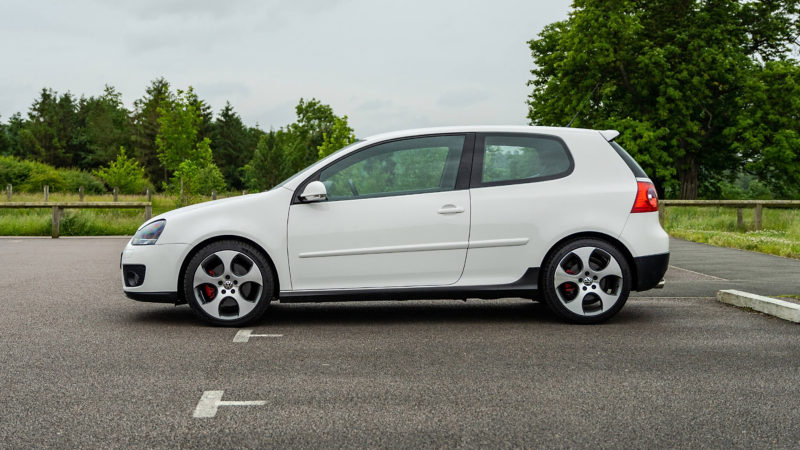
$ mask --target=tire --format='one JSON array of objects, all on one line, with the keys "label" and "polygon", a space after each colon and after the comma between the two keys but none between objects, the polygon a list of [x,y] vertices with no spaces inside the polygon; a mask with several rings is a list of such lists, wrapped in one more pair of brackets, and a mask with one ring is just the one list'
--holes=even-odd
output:
[{"label": "tire", "polygon": [[202,320],[213,325],[237,327],[255,321],[265,313],[273,297],[274,287],[273,271],[268,259],[255,247],[237,240],[225,240],[209,244],[202,248],[192,257],[183,276],[183,284],[186,301],[194,313]]},{"label": "tire", "polygon": [[625,257],[615,246],[603,240],[590,238],[580,238],[566,242],[558,247],[547,260],[543,266],[540,281],[542,298],[552,311],[562,318],[575,323],[584,324],[596,324],[606,321],[618,313],[627,301],[632,286],[632,273]]}]

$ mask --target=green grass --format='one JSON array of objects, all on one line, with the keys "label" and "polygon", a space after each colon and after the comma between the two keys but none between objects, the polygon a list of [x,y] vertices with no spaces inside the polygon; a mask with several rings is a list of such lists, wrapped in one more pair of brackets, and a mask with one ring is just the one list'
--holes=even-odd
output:
[{"label": "green grass", "polygon": [[762,231],[753,231],[753,208],[744,208],[743,213],[743,227],[737,230],[737,209],[720,207],[668,207],[665,212],[664,228],[673,237],[719,246],[748,250],[792,258],[800,259],[800,209],[764,209],[762,217]]},{"label": "green grass", "polygon": [[[144,220],[144,208],[140,209],[65,209],[60,228],[60,235],[65,236],[96,236],[133,235]],[[50,236],[52,212],[49,208],[35,209],[9,209],[1,208],[0,213],[0,236]],[[153,216],[175,209],[177,205],[174,197],[155,195],[152,198]],[[40,202],[44,200],[42,194],[14,194],[11,202]],[[79,202],[78,194],[62,194],[56,193],[49,196],[49,202]],[[113,195],[85,195],[84,202],[113,202]],[[146,202],[145,196],[120,195],[117,199],[121,202]],[[6,202],[4,195],[0,200]],[[221,195],[217,198],[223,198],[227,195]],[[202,200],[209,201],[209,197]]]}]

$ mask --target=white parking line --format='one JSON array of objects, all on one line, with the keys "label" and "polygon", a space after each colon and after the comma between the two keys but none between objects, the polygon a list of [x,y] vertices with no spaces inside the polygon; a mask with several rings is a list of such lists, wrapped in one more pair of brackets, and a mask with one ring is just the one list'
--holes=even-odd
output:
[{"label": "white parking line", "polygon": [[268,337],[272,338],[283,337],[283,334],[252,334],[252,330],[239,330],[233,339],[233,342],[248,342],[251,337]]},{"label": "white parking line", "polygon": [[214,418],[217,412],[219,406],[262,406],[266,404],[266,401],[221,401],[224,391],[205,391],[197,405],[193,415],[194,418]]}]

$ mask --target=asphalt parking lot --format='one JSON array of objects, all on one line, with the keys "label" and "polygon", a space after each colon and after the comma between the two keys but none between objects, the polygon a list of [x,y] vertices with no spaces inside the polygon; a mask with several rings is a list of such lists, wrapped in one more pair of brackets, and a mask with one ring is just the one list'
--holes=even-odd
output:
[{"label": "asphalt parking lot", "polygon": [[733,288],[766,295],[800,293],[800,261],[672,240],[673,259],[666,289],[635,295],[617,317],[598,327],[563,324],[542,305],[520,299],[319,304],[273,304],[266,318],[242,331],[204,326],[183,306],[140,304],[123,297],[117,265],[125,239],[4,239],[0,240],[0,345],[2,392],[0,399],[0,448],[322,447],[326,448],[383,447],[553,448],[586,447],[615,448],[689,447],[698,448],[797,448],[800,444],[800,326],[785,321],[719,304],[713,297],[718,289]]}]

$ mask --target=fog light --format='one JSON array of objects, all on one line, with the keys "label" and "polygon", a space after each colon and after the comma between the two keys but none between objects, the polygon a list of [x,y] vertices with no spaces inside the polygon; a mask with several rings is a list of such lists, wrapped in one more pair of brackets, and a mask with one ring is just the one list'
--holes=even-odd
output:
[{"label": "fog light", "polygon": [[145,279],[145,275],[146,269],[144,265],[123,265],[123,277],[126,287],[137,287],[142,285]]}]

